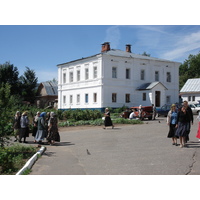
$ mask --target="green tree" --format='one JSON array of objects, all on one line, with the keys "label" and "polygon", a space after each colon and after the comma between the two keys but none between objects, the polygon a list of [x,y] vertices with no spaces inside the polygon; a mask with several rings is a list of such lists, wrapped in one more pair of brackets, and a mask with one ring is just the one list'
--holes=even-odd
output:
[{"label": "green tree", "polygon": [[187,57],[189,58],[185,60],[183,64],[180,65],[179,72],[179,83],[180,89],[181,89],[187,80],[193,78],[200,78],[200,53],[196,54],[198,55],[191,55],[191,54]]},{"label": "green tree", "polygon": [[38,79],[36,76],[35,72],[28,67],[26,67],[26,71],[23,73],[25,74],[20,77],[22,88],[22,95],[25,101],[30,101],[28,102],[34,103],[36,92],[37,83]]},{"label": "green tree", "polygon": [[9,62],[4,63],[6,64],[0,64],[0,84],[1,84],[5,83],[4,84],[8,83],[10,86],[10,91],[12,96],[12,94],[16,94],[20,93],[20,86],[19,79],[18,75],[19,77],[19,72],[17,67],[14,67],[14,65],[9,63]]},{"label": "green tree", "polygon": [[6,84],[2,83],[1,85],[0,83],[0,147],[2,147],[7,143],[12,132],[12,113],[9,111],[11,111],[12,103],[13,98],[11,98],[11,87],[7,82]]},{"label": "green tree", "polygon": [[147,54],[145,50],[142,55],[145,56],[151,57],[150,56],[150,54]]}]

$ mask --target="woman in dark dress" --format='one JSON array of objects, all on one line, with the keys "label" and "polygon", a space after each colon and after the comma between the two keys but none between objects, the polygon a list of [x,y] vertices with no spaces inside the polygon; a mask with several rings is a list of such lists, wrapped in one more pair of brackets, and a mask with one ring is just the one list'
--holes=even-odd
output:
[{"label": "woman in dark dress", "polygon": [[110,117],[110,112],[108,108],[105,109],[104,118],[105,116],[104,124],[104,128],[105,130],[107,126],[112,126],[112,130],[114,127],[112,121]]},{"label": "woman in dark dress", "polygon": [[58,128],[57,124],[58,124],[57,118],[54,112],[51,112],[50,114],[49,125],[48,130],[48,134],[47,139],[49,144],[51,145],[55,144],[55,141],[60,142],[60,137],[58,132]]},{"label": "woman in dark dress", "polygon": [[174,134],[180,138],[180,146],[181,148],[185,146],[185,140],[188,133],[189,128],[189,124],[188,121],[190,120],[190,116],[188,112],[186,110],[185,106],[183,106],[180,111],[179,113],[178,111],[177,120],[176,129],[177,127],[176,134]]}]

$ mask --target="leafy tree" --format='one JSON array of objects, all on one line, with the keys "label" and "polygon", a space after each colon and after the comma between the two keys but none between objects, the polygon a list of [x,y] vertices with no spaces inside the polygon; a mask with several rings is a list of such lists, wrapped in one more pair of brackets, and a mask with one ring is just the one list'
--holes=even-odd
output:
[{"label": "leafy tree", "polygon": [[0,147],[2,147],[8,142],[9,138],[9,136],[12,132],[12,122],[11,118],[12,114],[10,112],[12,104],[12,98],[10,98],[11,91],[11,87],[7,82],[6,84],[2,83],[1,85],[0,83]]},{"label": "leafy tree", "polygon": [[150,56],[150,54],[147,54],[145,50],[142,55],[145,56],[151,57]]},{"label": "leafy tree", "polygon": [[26,71],[23,73],[25,74],[20,77],[20,78],[22,86],[22,95],[25,101],[30,101],[28,102],[34,103],[35,96],[36,94],[36,90],[38,78],[37,78],[35,73],[33,69],[32,71],[29,67],[26,67]]},{"label": "leafy tree", "polygon": [[10,86],[11,94],[16,94],[20,93],[20,85],[18,75],[19,77],[19,72],[17,67],[14,67],[14,65],[9,63],[9,62],[4,63],[6,64],[0,64],[0,84],[1,84],[5,83],[4,84],[8,83]]},{"label": "leafy tree", "polygon": [[185,60],[183,64],[180,65],[179,72],[179,83],[180,89],[181,89],[188,79],[195,78],[200,78],[200,53],[196,54],[198,55],[191,55],[191,54],[187,57],[189,58]]}]

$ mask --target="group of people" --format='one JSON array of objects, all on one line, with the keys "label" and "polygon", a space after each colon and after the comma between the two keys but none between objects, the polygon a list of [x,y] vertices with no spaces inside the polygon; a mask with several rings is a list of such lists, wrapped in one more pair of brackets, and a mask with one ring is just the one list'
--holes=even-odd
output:
[{"label": "group of people", "polygon": [[[34,138],[34,142],[39,144],[43,144],[45,137],[48,143],[48,144],[53,145],[56,141],[60,142],[60,137],[58,132],[57,119],[56,114],[53,112],[48,113],[44,112],[40,113],[39,110],[35,116],[34,116],[32,124],[33,126],[32,135]],[[28,112],[26,111],[22,113],[22,116],[19,111],[17,111],[14,118],[14,122],[13,126],[15,139],[15,142],[19,141],[21,143],[27,143],[26,138],[29,137],[29,124],[30,122],[28,116]]]},{"label": "group of people", "polygon": [[[189,136],[191,125],[192,124],[194,119],[193,114],[191,109],[188,105],[188,102],[184,100],[183,105],[180,109],[177,109],[175,104],[172,104],[171,107],[170,111],[168,112],[167,119],[167,123],[169,126],[168,138],[172,138],[172,145],[178,146],[177,141],[177,139],[180,139],[180,147],[183,148],[189,140]],[[199,121],[199,126],[196,137],[200,139],[200,112],[197,118]]]}]

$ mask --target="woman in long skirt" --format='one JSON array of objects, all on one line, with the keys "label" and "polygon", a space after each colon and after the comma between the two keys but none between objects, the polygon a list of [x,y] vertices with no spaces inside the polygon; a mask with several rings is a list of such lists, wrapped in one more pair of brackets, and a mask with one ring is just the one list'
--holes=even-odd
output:
[{"label": "woman in long skirt", "polygon": [[175,135],[176,131],[177,117],[176,105],[174,104],[172,104],[171,109],[168,113],[167,118],[167,123],[169,126],[169,132],[167,137],[170,138],[172,138],[172,145],[176,145],[177,147],[177,136]]},{"label": "woman in long skirt", "polygon": [[105,109],[104,118],[105,116],[104,125],[104,129],[106,129],[106,127],[111,126],[112,126],[112,130],[114,127],[112,121],[110,117],[110,112],[108,108]]},{"label": "woman in long skirt", "polygon": [[50,115],[49,123],[48,134],[47,139],[49,144],[52,145],[56,142],[54,141],[60,142],[60,137],[58,132],[57,119],[57,118],[54,112],[51,112]]},{"label": "woman in long skirt", "polygon": [[42,144],[43,139],[44,141],[45,135],[45,118],[46,112],[42,112],[40,115],[40,117],[38,119],[38,129],[35,137],[35,141],[39,143],[40,144]]},{"label": "woman in long skirt", "polygon": [[180,146],[181,148],[185,146],[185,139],[187,136],[189,128],[189,122],[188,122],[190,118],[189,113],[187,112],[185,107],[184,106],[182,107],[180,112],[178,112],[177,120],[176,129],[177,127],[176,134],[174,134],[180,138]]},{"label": "woman in long skirt", "polygon": [[197,120],[199,120],[199,124],[197,134],[196,136],[199,140],[200,142],[200,111],[198,117],[197,115]]}]

